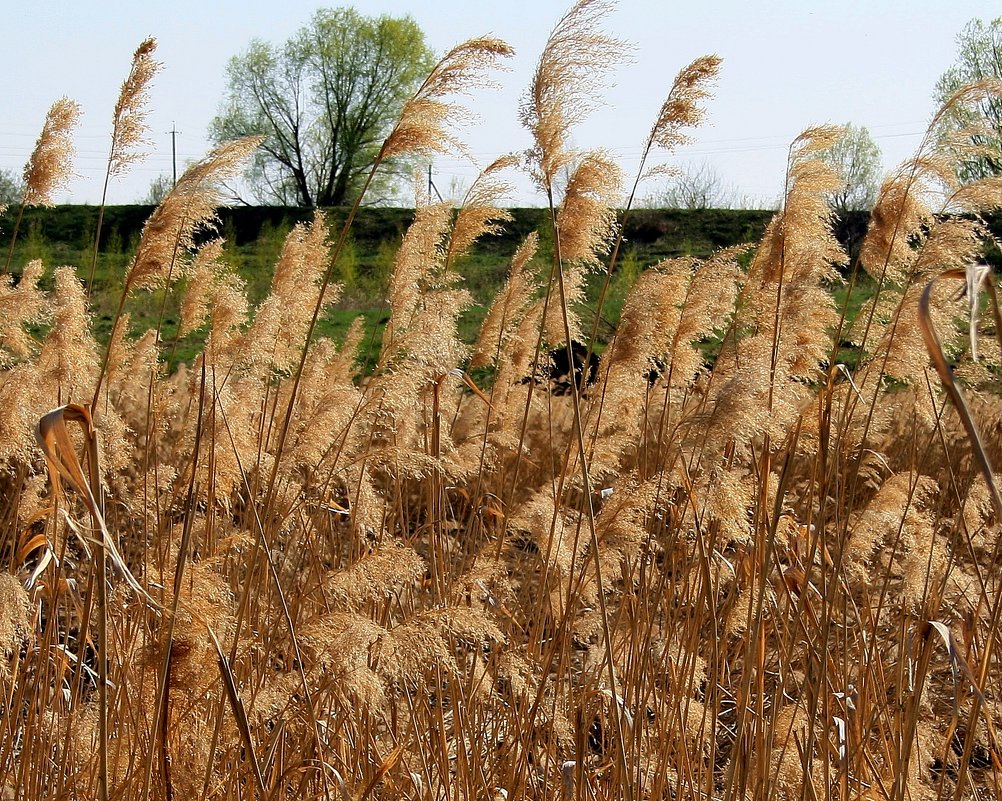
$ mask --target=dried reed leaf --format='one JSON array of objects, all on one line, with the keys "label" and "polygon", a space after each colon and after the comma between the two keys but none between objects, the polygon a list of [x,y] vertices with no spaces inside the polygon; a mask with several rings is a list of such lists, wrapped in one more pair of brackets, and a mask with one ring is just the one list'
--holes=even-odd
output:
[{"label": "dried reed leaf", "polygon": [[366,786],[359,797],[359,801],[363,801],[371,795],[378,784],[383,778],[400,760],[403,754],[403,746],[398,744],[381,762],[379,766]]},{"label": "dried reed leaf", "polygon": [[[101,492],[97,434],[87,407],[79,404],[69,404],[50,411],[40,419],[36,428],[36,440],[45,457],[54,493],[60,498],[63,480],[81,497],[101,535],[101,543],[107,555],[133,591],[153,608],[160,609],[160,605],[150,596],[130,571],[109,532],[97,500]],[[81,464],[67,426],[75,422],[83,432],[86,463],[86,469]]]},{"label": "dried reed leaf", "polygon": [[933,325],[930,310],[930,299],[935,279],[926,284],[919,303],[918,321],[924,343],[938,375],[961,419],[970,442],[975,459],[989,488],[997,519],[1002,519],[1002,500],[986,450],[968,406],[955,380]]},{"label": "dried reed leaf", "polygon": [[217,637],[211,627],[206,626],[208,632],[217,653],[219,670],[224,683],[228,700],[238,726],[245,752],[250,758],[259,797],[263,801],[269,797],[260,763],[255,746],[245,707],[241,698],[237,684],[228,660]]}]

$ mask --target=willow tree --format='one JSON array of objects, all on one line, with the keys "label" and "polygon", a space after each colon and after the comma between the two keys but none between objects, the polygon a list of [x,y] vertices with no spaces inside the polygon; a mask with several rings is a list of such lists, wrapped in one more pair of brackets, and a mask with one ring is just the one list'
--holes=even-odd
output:
[{"label": "willow tree", "polygon": [[821,157],[839,172],[841,179],[840,187],[829,194],[829,202],[833,209],[843,217],[850,211],[871,211],[878,196],[881,179],[881,151],[866,127],[847,124],[842,128],[842,134],[835,143],[820,152]]},{"label": "willow tree", "polygon": [[319,9],[308,23],[281,46],[254,39],[245,52],[232,58],[227,69],[227,94],[210,128],[213,139],[220,142],[252,134],[266,137],[245,175],[259,201],[313,207],[342,205],[353,200],[380,146],[402,106],[434,64],[434,58],[418,25],[409,17],[365,17],[352,8]]},{"label": "willow tree", "polygon": [[999,83],[1002,79],[1002,17],[988,22],[978,19],[971,20],[956,38],[957,52],[955,61],[940,78],[935,87],[934,98],[939,104],[945,104],[957,92],[967,85],[982,83],[987,87],[976,103],[953,103],[941,124],[940,134],[948,145],[951,139],[959,136],[977,147],[976,153],[968,152],[962,155],[957,171],[959,178],[965,182],[1002,175],[1002,159],[998,156],[1002,149],[1002,94]]}]

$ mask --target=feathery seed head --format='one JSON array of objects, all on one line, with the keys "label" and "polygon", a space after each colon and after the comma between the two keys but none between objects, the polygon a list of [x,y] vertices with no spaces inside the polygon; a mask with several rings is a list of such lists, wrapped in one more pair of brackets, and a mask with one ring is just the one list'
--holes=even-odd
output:
[{"label": "feathery seed head", "polygon": [[534,145],[527,154],[533,177],[544,191],[551,187],[554,179],[573,160],[573,153],[567,149],[570,129],[590,113],[598,103],[592,93],[604,73],[625,55],[625,43],[598,32],[598,24],[609,12],[612,6],[603,0],[579,0],[562,18],[552,32],[538,63],[534,79],[520,112],[522,123],[533,135]]},{"label": "feathery seed head", "polygon": [[640,275],[625,298],[616,336],[610,349],[608,358],[613,370],[624,368],[635,377],[640,377],[649,367],[649,359],[665,357],[678,325],[692,277],[693,264],[691,259],[684,258],[658,264],[656,268],[647,270]]},{"label": "feathery seed head", "polygon": [[7,659],[14,655],[28,640],[32,631],[32,602],[16,577],[4,571],[0,576],[0,661],[0,676],[8,677]]},{"label": "feathery seed head", "polygon": [[532,232],[520,246],[513,257],[509,277],[503,290],[497,295],[484,319],[471,364],[475,367],[493,363],[499,354],[508,352],[508,344],[525,310],[532,300],[536,288],[535,276],[526,268],[538,249],[538,232]]},{"label": "feathery seed head", "polygon": [[70,137],[80,115],[79,105],[65,97],[53,103],[48,113],[40,136],[24,171],[25,186],[24,205],[53,206],[53,194],[67,182],[71,176],[74,149]]},{"label": "feathery seed head", "polygon": [[940,128],[945,118],[957,113],[962,107],[973,107],[985,101],[1002,97],[1002,79],[993,76],[983,78],[960,87],[945,101],[934,116],[929,126],[929,131],[933,132]]},{"label": "feathery seed head", "polygon": [[37,363],[41,373],[57,383],[64,403],[91,383],[98,366],[97,346],[90,331],[90,321],[84,289],[73,267],[61,267],[54,270],[55,291],[52,309],[53,325],[43,344]]},{"label": "feathery seed head", "polygon": [[790,162],[797,162],[822,152],[828,150],[844,136],[845,130],[844,126],[830,125],[819,125],[809,127],[801,132],[793,141],[790,146]]},{"label": "feathery seed head", "polygon": [[707,55],[698,58],[680,71],[660,111],[649,137],[649,143],[655,144],[666,150],[672,150],[687,141],[688,137],[681,133],[682,129],[696,127],[703,121],[706,112],[699,104],[710,96],[709,86],[716,82],[722,60],[717,55]]},{"label": "feathery seed head", "polygon": [[425,563],[413,549],[395,541],[389,541],[374,552],[362,558],[350,567],[330,574],[324,579],[324,588],[334,602],[349,609],[356,609],[370,601],[379,601],[385,598],[401,594],[414,585],[427,569]]},{"label": "feathery seed head", "polygon": [[200,247],[191,264],[187,266],[185,271],[188,282],[188,288],[183,297],[180,312],[180,323],[179,334],[183,336],[198,328],[204,323],[209,310],[210,295],[214,276],[222,253],[222,239],[215,238]]},{"label": "feathery seed head", "polygon": [[211,228],[216,219],[216,209],[221,201],[220,183],[238,173],[243,163],[260,143],[260,137],[249,137],[220,145],[208,156],[188,169],[144,225],[140,242],[125,280],[127,292],[137,288],[152,289],[167,281],[179,258],[193,249],[195,234]]},{"label": "feathery seed head", "polygon": [[242,346],[252,362],[269,365],[272,370],[285,371],[291,369],[299,358],[320,294],[323,293],[323,306],[335,302],[340,291],[340,285],[324,286],[322,280],[329,265],[331,256],[328,227],[323,212],[317,211],[311,224],[299,223],[287,236],[278,262],[275,267],[269,294],[258,307],[253,324],[243,338]]},{"label": "feathery seed head", "polygon": [[911,166],[907,164],[885,179],[871,214],[870,224],[860,250],[860,262],[868,273],[879,280],[885,277],[892,281],[903,281],[913,254],[910,239],[932,215],[928,207],[923,201]]},{"label": "feathery seed head", "polygon": [[461,118],[469,112],[451,100],[444,99],[485,85],[485,72],[499,67],[501,59],[512,57],[514,50],[502,40],[491,37],[482,37],[469,40],[453,48],[438,63],[415,94],[404,106],[399,119],[383,145],[380,158],[417,154],[444,153],[454,149],[464,150],[458,140],[445,132],[444,127],[451,119]]},{"label": "feathery seed head", "polygon": [[139,45],[134,54],[129,75],[123,84],[114,111],[111,151],[109,159],[109,175],[120,175],[128,166],[143,156],[135,149],[145,143],[147,109],[150,83],[162,65],[153,58],[157,40],[148,38]]},{"label": "feathery seed head", "polygon": [[945,209],[948,213],[965,214],[976,214],[1002,207],[1002,176],[994,176],[968,182],[962,185],[946,200]]},{"label": "feathery seed head", "polygon": [[211,320],[210,333],[205,350],[210,362],[214,362],[227,345],[238,337],[238,329],[247,320],[248,304],[243,280],[229,267],[222,256],[223,240],[215,238],[201,246],[186,269],[187,287],[181,303],[179,334],[183,336],[202,326],[208,316]]},{"label": "feathery seed head", "polygon": [[452,213],[452,204],[442,203],[419,209],[398,250],[388,292],[388,296],[392,313],[388,333],[392,336],[394,329],[406,326],[418,305],[424,283],[441,262],[444,256]]},{"label": "feathery seed head", "polygon": [[25,267],[17,284],[13,284],[13,276],[7,274],[0,283],[0,366],[7,366],[10,362],[10,357],[25,358],[31,353],[34,340],[25,329],[26,325],[40,322],[47,316],[49,309],[44,295],[38,287],[38,283],[44,272],[41,260],[32,260]]},{"label": "feathery seed head", "polygon": [[598,151],[585,154],[572,174],[567,186],[563,204],[558,216],[557,227],[560,240],[561,259],[567,262],[578,262],[593,266],[599,265],[601,257],[611,245],[617,233],[616,215],[614,207],[620,198],[622,175],[621,168],[607,155]]},{"label": "feathery seed head", "polygon": [[503,229],[500,223],[509,221],[513,218],[508,211],[499,207],[502,200],[510,194],[512,186],[499,178],[497,173],[515,165],[518,161],[512,156],[503,156],[490,165],[480,174],[467,194],[464,202],[457,215],[450,238],[445,260],[446,266],[454,264],[456,259],[466,254],[473,243],[481,236],[499,234]]}]

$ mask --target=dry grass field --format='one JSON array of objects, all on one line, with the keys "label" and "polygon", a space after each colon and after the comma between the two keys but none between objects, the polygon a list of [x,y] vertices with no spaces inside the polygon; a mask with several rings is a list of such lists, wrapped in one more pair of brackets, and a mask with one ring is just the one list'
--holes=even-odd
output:
[{"label": "dry grass field", "polygon": [[[974,265],[987,233],[979,214],[1002,204],[1002,179],[958,185],[953,167],[966,145],[939,141],[935,118],[917,153],[885,181],[859,258],[850,263],[834,237],[827,195],[841,179],[820,156],[840,131],[812,127],[790,144],[785,200],[760,242],[714,255],[642,266],[592,383],[566,381],[558,393],[547,371],[551,351],[595,341],[595,317],[580,311],[585,280],[616,275],[620,229],[641,176],[624,177],[602,152],[575,152],[568,143],[597,68],[618,58],[620,45],[601,31],[602,4],[582,0],[553,29],[522,111],[534,148],[488,168],[462,201],[421,207],[396,256],[386,293],[390,316],[374,370],[359,374],[360,326],[337,345],[314,332],[338,294],[332,269],[352,225],[333,238],[321,214],[287,236],[266,298],[253,307],[212,229],[220,182],[236,173],[257,142],[227,144],[190,169],[149,220],[122,281],[122,300],[152,290],[181,296],[181,335],[201,330],[206,345],[187,369],[164,368],[175,342],[117,315],[107,348],[95,341],[85,279],[92,265],[6,264],[0,291],[0,799],[509,799],[998,799],[1002,752],[1002,561],[998,537],[1002,508],[990,464],[1002,459],[1001,325],[992,277]],[[526,168],[552,205],[553,259],[538,259],[534,234],[511,254],[510,274],[473,343],[459,338],[456,322],[471,300],[454,265],[477,238],[505,224],[505,169]],[[449,52],[404,109],[377,161],[452,147],[446,128],[461,98],[510,53],[503,41],[477,38]],[[700,120],[721,63],[709,55],[682,69],[653,122],[644,153],[671,152]],[[26,173],[25,205],[46,203],[69,169],[75,105],[55,104]],[[139,48],[118,106],[107,172],[113,177],[137,158],[156,45]],[[850,327],[833,299],[841,268],[877,287]],[[974,110],[1001,87],[982,82],[948,100]],[[851,370],[834,359],[848,339],[862,354]],[[723,342],[711,365],[698,345],[711,336]],[[17,235],[17,206],[2,221]]]}]

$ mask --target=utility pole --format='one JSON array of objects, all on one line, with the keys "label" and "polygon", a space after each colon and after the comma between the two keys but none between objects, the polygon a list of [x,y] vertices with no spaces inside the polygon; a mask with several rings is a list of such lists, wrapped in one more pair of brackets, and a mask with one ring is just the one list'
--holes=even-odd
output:
[{"label": "utility pole", "polygon": [[431,204],[432,200],[432,192],[438,197],[439,203],[443,200],[441,195],[433,181],[432,174],[432,164],[429,162],[428,169],[428,203]]},{"label": "utility pole", "polygon": [[172,128],[170,132],[172,144],[172,188],[176,186],[177,176],[176,138],[179,131],[176,130],[176,124],[172,121]]}]

